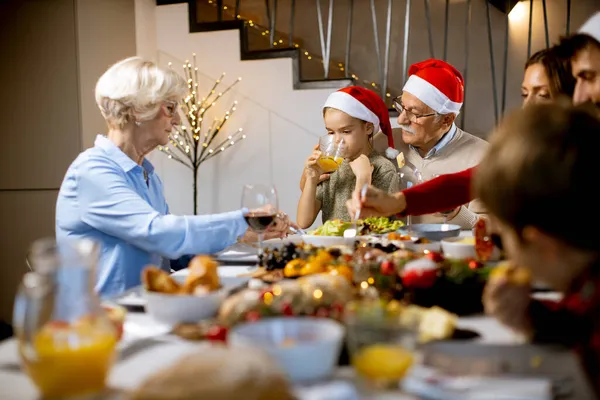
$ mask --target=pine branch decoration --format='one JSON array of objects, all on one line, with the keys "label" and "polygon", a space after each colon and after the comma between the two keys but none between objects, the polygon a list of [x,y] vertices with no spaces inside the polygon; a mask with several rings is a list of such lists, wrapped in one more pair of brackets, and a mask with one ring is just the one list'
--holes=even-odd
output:
[{"label": "pine branch decoration", "polygon": [[[234,101],[227,111],[219,118],[215,118],[208,129],[203,130],[203,124],[207,117],[207,113],[219,100],[224,95],[232,89],[242,78],[238,78],[221,92],[216,92],[223,80],[225,72],[216,81],[206,96],[202,98],[199,97],[198,69],[196,63],[196,54],[193,52],[193,66],[188,59],[183,65],[184,76],[188,84],[188,93],[180,104],[186,120],[169,135],[169,143],[165,146],[159,146],[158,150],[164,153],[167,157],[180,163],[192,170],[193,184],[193,194],[194,214],[197,214],[197,177],[200,166],[206,161],[222,153],[246,137],[242,132],[242,127],[224,139],[222,133],[227,122],[236,110],[237,101]],[[168,67],[173,68],[170,62]]]}]

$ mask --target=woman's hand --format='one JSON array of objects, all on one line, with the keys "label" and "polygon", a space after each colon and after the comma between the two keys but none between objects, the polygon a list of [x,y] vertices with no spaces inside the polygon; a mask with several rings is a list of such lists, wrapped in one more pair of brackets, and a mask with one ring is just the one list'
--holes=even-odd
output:
[{"label": "woman's hand", "polygon": [[374,217],[385,217],[397,214],[403,211],[407,205],[403,193],[390,194],[372,186],[369,186],[366,191],[365,196],[361,199],[361,189],[355,190],[351,199],[347,201],[346,205],[350,215],[355,215],[357,209],[361,209],[360,214],[361,218]]},{"label": "woman's hand", "polygon": [[361,155],[349,163],[352,170],[357,179],[363,179],[367,178],[371,176],[374,168],[371,164],[367,156],[363,154]]},{"label": "woman's hand", "polygon": [[[285,238],[290,232],[290,227],[295,227],[293,228],[298,229],[298,227],[295,223],[291,221],[286,213],[279,211],[276,216],[273,223],[268,227],[264,234],[264,240],[279,238]],[[249,228],[241,239],[242,242],[249,243],[254,243],[258,242],[258,234],[251,230]]]},{"label": "woman's hand", "polygon": [[486,285],[483,296],[483,302],[486,313],[494,317],[500,322],[518,333],[529,336],[533,333],[531,322],[529,315],[529,308],[531,300],[531,288],[529,284],[516,283],[512,283],[506,277],[496,278],[491,277]]}]

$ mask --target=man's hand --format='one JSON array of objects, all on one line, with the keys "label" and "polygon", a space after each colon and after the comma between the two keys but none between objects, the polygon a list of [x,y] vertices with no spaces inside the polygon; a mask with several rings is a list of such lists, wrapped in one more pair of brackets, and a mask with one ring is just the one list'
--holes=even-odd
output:
[{"label": "man's hand", "polygon": [[486,313],[494,317],[500,322],[516,332],[529,337],[533,332],[528,310],[531,300],[531,287],[527,284],[518,284],[509,282],[506,277],[496,278],[491,277],[486,285],[483,296],[483,301]]},{"label": "man's hand", "polygon": [[355,190],[351,199],[347,201],[346,205],[350,215],[355,215],[357,209],[361,208],[360,218],[372,217],[391,216],[401,212],[406,208],[406,204],[404,196],[402,193],[391,194],[371,186],[369,186],[366,191],[365,196],[361,198],[361,190]]},{"label": "man's hand", "polygon": [[449,221],[456,217],[460,211],[462,206],[459,206],[454,209],[442,212],[435,213],[436,216],[441,217],[446,217],[448,221]]}]

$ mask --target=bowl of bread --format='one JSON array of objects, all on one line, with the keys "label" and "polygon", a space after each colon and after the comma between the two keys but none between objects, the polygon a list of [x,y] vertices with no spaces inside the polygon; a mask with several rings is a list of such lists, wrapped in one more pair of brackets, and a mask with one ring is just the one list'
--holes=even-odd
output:
[{"label": "bowl of bread", "polygon": [[142,280],[144,287],[143,295],[146,301],[146,312],[159,322],[171,325],[186,322],[195,322],[215,316],[229,288],[223,285],[217,273],[218,264],[211,256],[200,255],[193,258],[188,266],[189,275],[180,277],[173,277],[167,272],[155,266],[147,266],[142,273]]}]

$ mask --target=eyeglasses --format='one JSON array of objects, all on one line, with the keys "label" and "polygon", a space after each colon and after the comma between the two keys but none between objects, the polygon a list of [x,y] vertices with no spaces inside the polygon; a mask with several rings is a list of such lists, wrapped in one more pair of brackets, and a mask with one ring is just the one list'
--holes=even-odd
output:
[{"label": "eyeglasses", "polygon": [[437,115],[437,113],[433,112],[434,113],[420,114],[415,114],[405,108],[400,99],[400,97],[397,97],[393,99],[392,104],[395,109],[401,114],[406,111],[406,115],[408,119],[412,122],[416,122],[418,119],[431,116]]},{"label": "eyeglasses", "polygon": [[176,114],[178,107],[178,103],[174,101],[165,101],[167,110],[169,114],[170,117],[172,117]]}]

